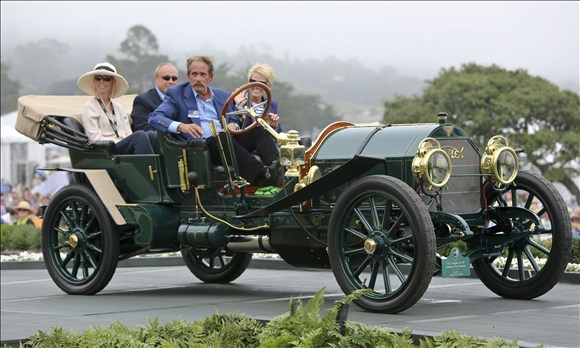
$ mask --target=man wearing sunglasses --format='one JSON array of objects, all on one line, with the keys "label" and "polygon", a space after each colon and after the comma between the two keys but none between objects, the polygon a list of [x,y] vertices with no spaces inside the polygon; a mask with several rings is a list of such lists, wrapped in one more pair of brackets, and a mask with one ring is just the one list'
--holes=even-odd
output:
[{"label": "man wearing sunglasses", "polygon": [[148,124],[149,114],[153,112],[162,102],[168,89],[176,85],[178,81],[178,70],[172,63],[161,63],[155,68],[154,75],[155,87],[138,95],[134,100],[131,115],[133,121],[132,128],[133,131],[142,130],[146,131],[153,130]]}]

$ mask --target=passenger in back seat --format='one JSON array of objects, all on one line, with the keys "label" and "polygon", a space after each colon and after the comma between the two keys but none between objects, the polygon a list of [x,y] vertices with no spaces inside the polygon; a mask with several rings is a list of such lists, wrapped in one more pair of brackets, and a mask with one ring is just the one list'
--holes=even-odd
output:
[{"label": "passenger in back seat", "polygon": [[117,73],[115,68],[111,63],[97,63],[93,70],[82,75],[78,80],[78,85],[84,92],[95,97],[90,99],[83,107],[82,120],[86,135],[92,140],[111,140],[115,142],[115,149],[117,154],[153,154],[157,135],[152,131],[146,132],[141,130],[132,132],[128,115],[120,104],[111,100],[125,94],[128,89],[128,84],[125,78]]},{"label": "passenger in back seat", "polygon": [[154,72],[154,87],[145,92],[140,94],[134,99],[131,113],[131,117],[133,121],[131,127],[133,131],[142,130],[146,131],[152,129],[148,124],[148,120],[149,116],[162,102],[168,89],[176,85],[179,75],[177,68],[173,64],[165,62],[158,65]]}]

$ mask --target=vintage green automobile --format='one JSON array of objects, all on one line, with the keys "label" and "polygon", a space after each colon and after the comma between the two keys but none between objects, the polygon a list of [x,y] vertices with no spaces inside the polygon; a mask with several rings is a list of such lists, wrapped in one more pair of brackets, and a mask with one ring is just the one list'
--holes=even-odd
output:
[{"label": "vintage green automobile", "polygon": [[[343,121],[328,125],[308,148],[295,131],[277,134],[250,109],[235,112],[254,118],[277,138],[285,171],[285,182],[276,189],[251,186],[238,175],[235,161],[225,166],[212,165],[204,140],[181,141],[168,134],[159,134],[160,155],[116,155],[110,143],[89,141],[83,132],[79,114],[86,97],[25,96],[20,98],[17,130],[41,143],[54,143],[68,148],[73,168],[53,168],[71,172],[75,182],[57,192],[43,213],[42,246],[47,269],[55,284],[68,294],[95,295],[110,282],[119,261],[142,254],[179,251],[192,274],[206,283],[229,283],[239,277],[249,265],[253,253],[274,253],[293,266],[308,268],[331,268],[340,287],[347,294],[359,289],[371,289],[355,301],[364,310],[396,314],[416,304],[427,289],[433,276],[443,273],[447,255],[439,255],[436,250],[453,242],[463,242],[467,251],[458,256],[465,257],[483,283],[502,298],[529,299],[543,295],[556,285],[566,268],[571,245],[571,223],[563,200],[552,184],[537,174],[519,171],[518,153],[503,136],[492,137],[483,151],[479,150],[465,131],[449,122],[445,113],[439,113],[433,124],[358,125]],[[231,133],[225,133],[222,150],[233,141]],[[234,91],[233,95],[255,85],[247,84]],[[538,262],[534,255],[546,257],[545,263]],[[130,110],[130,96],[125,107]]]}]

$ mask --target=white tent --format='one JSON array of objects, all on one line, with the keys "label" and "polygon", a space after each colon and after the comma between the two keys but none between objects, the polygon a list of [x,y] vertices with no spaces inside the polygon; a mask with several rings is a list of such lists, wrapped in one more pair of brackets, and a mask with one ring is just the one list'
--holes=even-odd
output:
[{"label": "white tent", "polygon": [[[21,143],[26,142],[32,142],[29,138],[16,131],[13,125],[10,125],[2,121],[0,130],[1,132],[0,136],[1,144]],[[5,118],[2,116],[2,120]]]},{"label": "white tent", "polygon": [[1,162],[0,169],[2,178],[13,185],[20,184],[27,186],[31,186],[35,168],[46,166],[49,159],[55,156],[62,156],[61,151],[63,150],[67,156],[68,154],[65,149],[61,149],[52,144],[42,145],[31,139],[19,133],[15,128],[17,112],[15,111],[1,116],[0,132],[1,152]]}]

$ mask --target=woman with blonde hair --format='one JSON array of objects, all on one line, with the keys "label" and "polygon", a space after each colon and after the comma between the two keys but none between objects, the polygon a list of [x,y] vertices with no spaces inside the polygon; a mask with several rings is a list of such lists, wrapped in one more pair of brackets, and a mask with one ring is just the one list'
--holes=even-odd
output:
[{"label": "woman with blonde hair", "polygon": [[[248,82],[259,82],[267,86],[271,91],[275,75],[274,70],[270,65],[263,63],[257,63],[250,68],[247,74]],[[278,101],[273,99],[266,119],[270,126],[280,133],[282,129],[279,123],[278,108]],[[250,94],[250,98],[251,106],[259,104],[265,101],[266,97],[265,91],[260,88],[256,87],[251,89]],[[245,91],[242,98],[242,94],[236,98],[236,104],[243,106],[247,100],[247,94]],[[262,114],[264,110],[264,106],[258,106],[255,110],[258,115]]]},{"label": "woman with blonde hair", "polygon": [[[263,127],[259,126],[244,134],[235,135],[234,139],[250,152],[258,155],[264,164],[271,165],[274,171],[279,171],[276,166],[279,164],[279,149],[276,143],[271,141],[264,141],[265,138],[271,139],[271,134],[266,131]],[[237,107],[243,107],[247,105],[253,108],[257,115],[262,117],[275,130],[279,133],[283,130],[279,123],[278,108],[278,104],[276,100],[272,100],[268,113],[268,117],[263,116],[267,94],[263,88],[257,87],[252,87],[249,92],[249,98],[247,90],[237,95],[234,99],[236,103]],[[271,88],[274,78],[274,71],[272,67],[266,64],[258,63],[251,67],[248,72],[248,81],[251,83],[261,83]],[[242,119],[233,121],[228,124],[229,130],[236,130],[241,128],[245,128],[255,122],[252,117],[246,117]]]},{"label": "woman with blonde hair", "polygon": [[125,78],[117,73],[116,68],[111,64],[106,62],[96,64],[93,70],[82,75],[78,81],[79,88],[88,94],[94,96],[83,106],[82,121],[85,133],[91,140],[111,140],[115,142],[115,149],[118,154],[154,154],[152,143],[155,137],[154,133],[149,134],[141,130],[132,133],[129,117],[121,105],[111,100],[125,94],[128,89],[128,84]]}]

